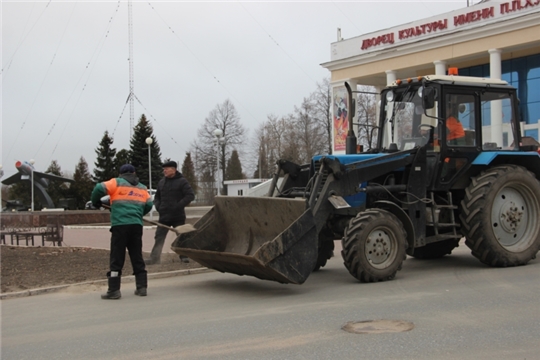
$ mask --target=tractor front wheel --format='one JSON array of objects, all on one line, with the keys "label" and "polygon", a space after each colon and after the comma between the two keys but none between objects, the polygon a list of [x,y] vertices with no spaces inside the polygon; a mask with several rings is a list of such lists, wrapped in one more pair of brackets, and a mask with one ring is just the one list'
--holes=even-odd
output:
[{"label": "tractor front wheel", "polygon": [[315,272],[318,271],[327,264],[327,261],[334,256],[334,244],[333,240],[331,241],[327,241],[320,244],[318,249],[318,253],[317,262],[313,271]]},{"label": "tractor front wheel", "polygon": [[466,239],[466,245],[472,250],[472,254],[483,263],[492,266],[501,267],[523,265],[534,259],[540,248],[540,184],[533,174],[521,166],[511,165],[493,167],[473,179],[467,190],[461,205],[460,218]]},{"label": "tractor front wheel", "polygon": [[349,225],[345,231],[342,241],[342,256],[346,267],[351,275],[362,282],[373,282],[391,280],[401,268],[406,256],[407,243],[405,230],[400,220],[390,212],[380,209],[372,209],[360,213],[350,221]]}]

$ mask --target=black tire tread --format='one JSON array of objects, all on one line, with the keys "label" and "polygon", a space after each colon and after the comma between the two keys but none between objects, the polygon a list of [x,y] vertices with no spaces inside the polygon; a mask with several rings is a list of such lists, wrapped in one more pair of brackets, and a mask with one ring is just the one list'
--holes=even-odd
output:
[{"label": "black tire tread", "polygon": [[[342,241],[342,256],[346,267],[349,271],[351,275],[360,281],[366,283],[391,280],[395,277],[397,271],[401,270],[403,261],[406,259],[406,250],[407,246],[406,237],[406,233],[399,219],[389,212],[381,209],[371,209],[358,214],[355,218],[351,219],[349,225],[345,231]],[[397,266],[395,269],[388,269],[385,271],[373,271],[368,266],[364,266],[361,260],[364,255],[356,235],[361,234],[368,225],[373,222],[384,218],[393,219],[398,225],[400,232],[397,236],[400,248],[398,250],[401,255],[396,258]]]},{"label": "black tire tread", "polygon": [[482,218],[483,212],[492,210],[486,208],[493,184],[505,174],[511,172],[517,173],[524,177],[531,177],[535,179],[534,175],[526,169],[520,166],[514,165],[502,165],[486,170],[478,176],[472,179],[471,184],[466,188],[465,195],[460,206],[460,218],[463,234],[466,238],[465,244],[471,249],[471,253],[483,263],[490,266],[501,267],[524,265],[533,258],[540,248],[540,241],[535,242],[529,252],[533,254],[532,256],[509,256],[507,251],[501,246],[494,245],[497,240],[487,238],[491,232],[487,225],[483,223]]}]

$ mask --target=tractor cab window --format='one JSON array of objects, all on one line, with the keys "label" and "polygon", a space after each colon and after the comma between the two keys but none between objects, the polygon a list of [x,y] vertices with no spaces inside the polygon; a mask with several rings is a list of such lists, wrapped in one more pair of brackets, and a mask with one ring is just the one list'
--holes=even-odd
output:
[{"label": "tractor cab window", "polygon": [[446,144],[451,147],[456,146],[476,146],[475,103],[475,96],[468,94],[447,94],[445,99],[446,103],[444,114],[446,129]]},{"label": "tractor cab window", "polygon": [[444,102],[441,114],[444,120],[444,139],[447,148],[455,148],[445,152],[445,156],[442,160],[442,164],[440,176],[442,182],[449,182],[470,162],[470,158],[469,154],[472,152],[476,153],[476,111],[475,100],[477,95],[473,94],[455,93],[447,93],[444,97]]},{"label": "tractor cab window", "polygon": [[[382,149],[389,149],[391,144],[395,144],[398,150],[408,150],[418,146],[422,146],[426,144],[428,140],[425,130],[430,127],[430,131],[436,131],[437,125],[437,120],[425,116],[421,99],[418,94],[418,87],[411,86],[407,88],[393,89],[386,93],[385,102],[383,109],[384,115],[384,122],[382,136]],[[435,114],[437,110],[431,109],[429,111]]]},{"label": "tractor cab window", "polygon": [[419,133],[422,138],[422,144],[427,144],[427,150],[430,151],[440,152],[440,145],[439,140],[441,136],[439,131],[438,120],[436,116],[438,107],[438,103],[436,100],[433,108],[426,110],[426,112],[422,114],[420,121],[419,129]]},{"label": "tractor cab window", "polygon": [[512,126],[512,119],[515,113],[512,104],[512,99],[510,94],[502,92],[484,92],[481,96],[482,130],[482,150],[492,150],[513,149],[515,144],[514,130]]}]

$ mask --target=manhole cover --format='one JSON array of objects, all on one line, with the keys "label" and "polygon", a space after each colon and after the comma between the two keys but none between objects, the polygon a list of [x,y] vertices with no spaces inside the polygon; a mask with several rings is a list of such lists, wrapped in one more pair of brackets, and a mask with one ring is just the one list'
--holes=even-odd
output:
[{"label": "manhole cover", "polygon": [[341,328],[348,332],[358,334],[368,334],[389,333],[410,331],[414,328],[414,324],[410,322],[399,320],[369,320],[365,321],[348,322]]}]

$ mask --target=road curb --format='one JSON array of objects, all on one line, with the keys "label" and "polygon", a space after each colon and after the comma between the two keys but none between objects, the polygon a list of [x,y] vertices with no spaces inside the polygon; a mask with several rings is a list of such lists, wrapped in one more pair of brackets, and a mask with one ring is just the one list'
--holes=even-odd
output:
[{"label": "road curb", "polygon": [[[108,282],[106,278],[101,280],[95,280],[71,284],[68,284],[32,289],[16,292],[0,294],[0,300],[32,296],[56,292],[72,287],[91,285],[104,285]],[[158,279],[177,276],[191,275],[215,271],[211,269],[202,267],[204,268],[198,268],[155,273],[148,273],[148,279]],[[122,282],[134,282],[135,277],[132,275],[122,277]]]}]

